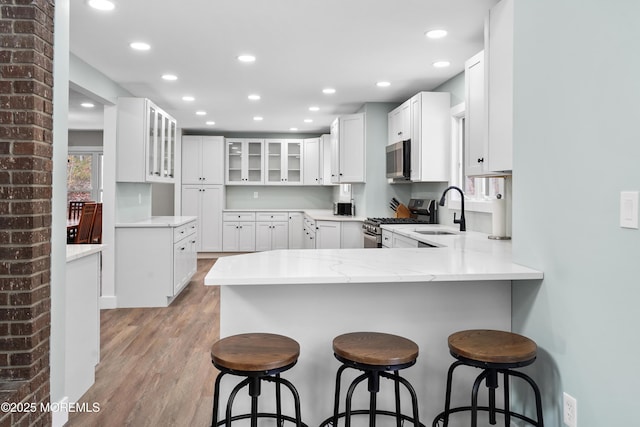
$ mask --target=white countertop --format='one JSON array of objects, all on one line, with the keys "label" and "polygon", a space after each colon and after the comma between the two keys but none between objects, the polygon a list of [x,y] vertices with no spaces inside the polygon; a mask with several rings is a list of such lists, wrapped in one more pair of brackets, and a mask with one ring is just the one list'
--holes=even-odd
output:
[{"label": "white countertop", "polygon": [[351,221],[360,222],[366,220],[366,217],[338,215],[334,215],[332,209],[251,209],[245,208],[247,209],[224,209],[223,212],[302,212],[315,220],[339,221],[344,222],[353,222]]},{"label": "white countertop", "polygon": [[116,223],[115,227],[125,228],[154,227],[178,227],[192,221],[194,221],[198,218],[194,216],[156,216],[136,221]]},{"label": "white countertop", "polygon": [[[423,240],[441,246],[436,248],[423,248],[299,250],[284,250],[260,252],[219,258],[205,278],[205,285],[260,285],[283,284],[325,284],[419,282],[506,280],[543,279],[543,273],[511,262],[511,241],[496,241],[488,239],[486,234],[469,232],[459,234],[432,236],[417,235]],[[456,230],[442,226],[414,225],[400,232],[408,234],[419,228]]]},{"label": "white countertop", "polygon": [[72,261],[94,254],[102,251],[105,245],[99,244],[66,244],[66,261],[68,262]]}]

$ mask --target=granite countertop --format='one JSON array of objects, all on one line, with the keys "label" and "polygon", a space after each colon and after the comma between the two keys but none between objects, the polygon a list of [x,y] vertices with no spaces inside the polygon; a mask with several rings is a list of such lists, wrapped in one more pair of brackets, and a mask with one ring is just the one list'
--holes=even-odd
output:
[{"label": "granite countertop", "polygon": [[[453,235],[429,236],[418,235],[425,241],[437,244],[437,248],[405,248],[306,250],[284,250],[260,252],[219,258],[205,278],[205,285],[262,285],[285,284],[333,284],[366,283],[427,282],[542,279],[542,272],[513,263],[511,255],[511,243],[507,241],[496,241],[487,239],[487,234],[467,232]],[[425,228],[456,230],[442,226],[414,225],[401,233],[415,233],[416,228]]]},{"label": "granite countertop", "polygon": [[156,216],[140,220],[128,222],[120,222],[115,225],[116,228],[129,228],[152,227],[178,227],[192,221],[194,221],[198,218],[194,216]]},{"label": "granite countertop", "polygon": [[99,244],[66,244],[66,261],[69,262],[100,252],[104,249],[105,245]]}]

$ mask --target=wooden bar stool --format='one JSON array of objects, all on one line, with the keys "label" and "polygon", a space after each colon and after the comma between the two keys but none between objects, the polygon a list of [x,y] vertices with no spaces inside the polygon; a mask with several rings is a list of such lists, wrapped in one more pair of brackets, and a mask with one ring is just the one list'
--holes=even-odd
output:
[{"label": "wooden bar stool", "polygon": [[[517,418],[537,427],[543,427],[541,396],[538,386],[528,375],[512,369],[530,365],[535,361],[537,353],[537,346],[535,342],[524,336],[509,332],[492,330],[465,330],[449,335],[448,344],[452,356],[457,359],[450,367],[448,372],[446,390],[445,410],[434,419],[432,427],[437,427],[442,419],[443,427],[447,427],[450,415],[458,412],[471,411],[471,427],[477,427],[477,411],[485,411],[489,413],[489,421],[491,425],[496,425],[496,413],[504,414],[505,426],[510,426],[511,417]],[[454,369],[462,365],[484,369],[477,377],[473,385],[471,406],[451,408],[451,394],[453,373]],[[510,410],[509,399],[509,379],[512,375],[527,382],[533,390],[535,396],[537,421],[521,414],[515,413]],[[503,374],[504,386],[504,409],[496,408],[495,393],[498,383],[498,373]],[[489,406],[478,406],[478,391],[480,384],[485,379],[489,395]]]},{"label": "wooden bar stool", "polygon": [[[275,418],[279,427],[286,421],[295,423],[297,427],[307,427],[301,420],[299,395],[294,386],[288,381],[280,377],[280,373],[289,369],[296,364],[300,351],[299,344],[293,339],[280,335],[261,333],[249,333],[226,337],[219,340],[212,346],[211,353],[212,363],[220,372],[215,381],[212,427],[224,424],[230,426],[232,421],[250,418],[252,427],[256,427],[258,418]],[[226,417],[218,422],[218,414],[221,378],[226,374],[247,377],[234,387],[229,396],[226,407]],[[258,398],[261,393],[261,381],[273,382],[276,386],[276,413],[258,412]],[[232,409],[234,400],[238,392],[247,385],[251,401],[251,413],[232,416]],[[282,414],[281,405],[281,384],[291,391],[294,401],[296,418]]]},{"label": "wooden bar stool", "polygon": [[[330,425],[337,427],[339,418],[345,418],[345,427],[351,427],[351,415],[369,415],[369,426],[374,427],[376,423],[376,415],[395,416],[397,426],[401,427],[404,421],[410,421],[416,426],[423,426],[419,421],[417,397],[414,389],[408,381],[400,376],[399,371],[415,364],[419,351],[417,344],[410,340],[396,335],[373,332],[355,332],[338,336],[333,341],[333,347],[334,355],[342,364],[337,372],[336,381],[334,407],[334,415],[322,422],[321,427]],[[377,408],[377,394],[380,389],[380,377],[393,380],[395,388],[395,411],[381,410]],[[352,410],[352,397],[357,385],[366,379],[368,380],[368,390],[370,394],[368,409]],[[348,388],[345,403],[345,412],[339,412],[341,378],[343,371],[348,368],[353,368],[364,372],[354,379]],[[400,394],[400,383],[408,390],[412,401],[412,416],[401,413]]]}]

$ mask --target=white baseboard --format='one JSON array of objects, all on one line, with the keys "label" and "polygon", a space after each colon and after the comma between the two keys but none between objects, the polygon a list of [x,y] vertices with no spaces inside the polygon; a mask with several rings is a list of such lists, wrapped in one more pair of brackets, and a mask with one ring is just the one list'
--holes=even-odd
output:
[{"label": "white baseboard", "polygon": [[99,301],[100,309],[113,309],[117,308],[117,297],[115,296],[101,296]]},{"label": "white baseboard", "polygon": [[68,421],[68,397],[65,397],[56,404],[58,405],[52,405],[60,409],[60,411],[54,412],[51,413],[52,419],[52,427],[63,427]]}]

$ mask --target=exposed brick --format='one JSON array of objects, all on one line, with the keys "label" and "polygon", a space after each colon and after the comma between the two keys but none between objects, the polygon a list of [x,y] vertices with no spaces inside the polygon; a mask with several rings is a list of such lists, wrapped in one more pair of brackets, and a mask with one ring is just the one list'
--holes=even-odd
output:
[{"label": "exposed brick", "polygon": [[31,49],[35,48],[36,44],[36,40],[34,36],[30,35],[17,35],[11,34],[7,35],[3,34],[0,34],[0,47],[6,48],[19,49]]}]

